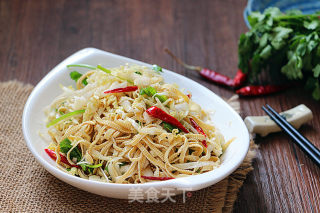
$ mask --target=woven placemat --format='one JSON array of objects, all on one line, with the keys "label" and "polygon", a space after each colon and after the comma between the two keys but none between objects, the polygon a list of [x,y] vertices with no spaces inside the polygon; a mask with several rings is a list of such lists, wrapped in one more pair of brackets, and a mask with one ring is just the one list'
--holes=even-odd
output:
[{"label": "woven placemat", "polygon": [[[176,202],[167,201],[163,203],[142,203],[136,202],[130,203],[126,200],[113,199],[92,194],[78,189],[59,180],[50,174],[42,167],[37,162],[27,148],[23,136],[21,126],[21,119],[24,105],[33,87],[16,81],[0,83],[0,193],[0,211],[3,212],[172,212],[177,209],[180,212],[231,212],[234,202],[237,198],[237,194],[245,179],[248,172],[252,170],[251,162],[255,154],[256,145],[251,143],[250,150],[244,161],[238,169],[228,177],[215,185],[199,191],[191,192],[184,203],[181,195],[173,197]],[[236,99],[232,99],[231,102],[234,107],[239,108],[239,103]]]}]

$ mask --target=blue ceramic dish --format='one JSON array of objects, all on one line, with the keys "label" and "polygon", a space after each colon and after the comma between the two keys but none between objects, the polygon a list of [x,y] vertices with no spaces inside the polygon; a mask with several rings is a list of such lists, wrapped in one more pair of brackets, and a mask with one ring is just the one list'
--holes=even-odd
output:
[{"label": "blue ceramic dish", "polygon": [[277,7],[282,11],[284,12],[288,10],[297,9],[301,10],[304,14],[311,14],[315,12],[320,10],[320,1],[318,0],[248,0],[247,6],[244,11],[243,14],[246,24],[250,30],[251,27],[248,21],[248,16],[254,11],[258,11],[263,12],[266,8],[271,7]]}]

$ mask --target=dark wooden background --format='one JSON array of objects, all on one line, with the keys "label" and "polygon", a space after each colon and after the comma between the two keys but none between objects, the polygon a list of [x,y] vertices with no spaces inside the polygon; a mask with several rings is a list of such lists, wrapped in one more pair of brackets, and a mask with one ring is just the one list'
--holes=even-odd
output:
[{"label": "dark wooden background", "polygon": [[[237,68],[237,42],[240,34],[247,31],[242,14],[247,0],[187,0],[183,1],[155,0],[129,0],[109,1],[95,0],[89,1],[67,0],[17,1],[0,0],[0,81],[15,79],[35,85],[49,71],[62,60],[76,51],[86,47],[94,47],[149,63],[155,63],[186,76],[202,84],[221,96],[230,97],[234,92],[210,83],[201,78],[195,73],[186,70],[176,64],[169,56],[164,53],[163,48],[168,47],[181,58],[191,64],[212,68],[231,76],[235,75]],[[264,138],[257,138],[256,142],[260,144],[260,149],[253,165],[255,169],[248,177],[240,192],[239,197],[234,209],[235,212],[320,212],[320,171],[291,141],[287,136],[281,133],[277,133]],[[301,89],[297,88],[277,95],[259,98],[241,99],[242,116],[263,114],[261,106],[267,102],[279,111],[288,109],[302,103],[306,104],[314,113],[314,120],[303,127],[302,132],[320,148],[320,115],[319,102],[314,101]]]}]

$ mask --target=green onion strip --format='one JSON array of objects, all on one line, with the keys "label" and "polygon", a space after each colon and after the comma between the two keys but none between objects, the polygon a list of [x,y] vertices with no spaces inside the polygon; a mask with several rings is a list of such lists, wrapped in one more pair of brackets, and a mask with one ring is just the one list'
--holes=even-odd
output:
[{"label": "green onion strip", "polygon": [[46,125],[47,128],[58,123],[59,122],[69,117],[76,115],[81,114],[85,112],[84,108],[83,110],[77,110],[63,115],[58,118],[51,121]]}]

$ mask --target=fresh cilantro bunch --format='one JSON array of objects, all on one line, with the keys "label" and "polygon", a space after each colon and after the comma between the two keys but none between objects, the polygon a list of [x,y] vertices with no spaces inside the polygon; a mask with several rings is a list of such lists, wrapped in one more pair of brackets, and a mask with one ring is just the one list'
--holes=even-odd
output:
[{"label": "fresh cilantro bunch", "polygon": [[264,13],[254,12],[248,17],[249,22],[252,28],[250,31],[240,36],[238,49],[239,59],[239,67],[243,72],[248,74],[249,80],[252,83],[256,82],[260,73],[264,70],[268,72],[271,77],[276,75],[283,74],[289,80],[293,80],[304,81],[308,90],[312,91],[312,95],[316,100],[320,100],[320,84],[319,80],[320,74],[320,13],[309,15],[302,14],[301,11],[294,10],[283,13],[277,8],[272,7],[265,10]]}]

